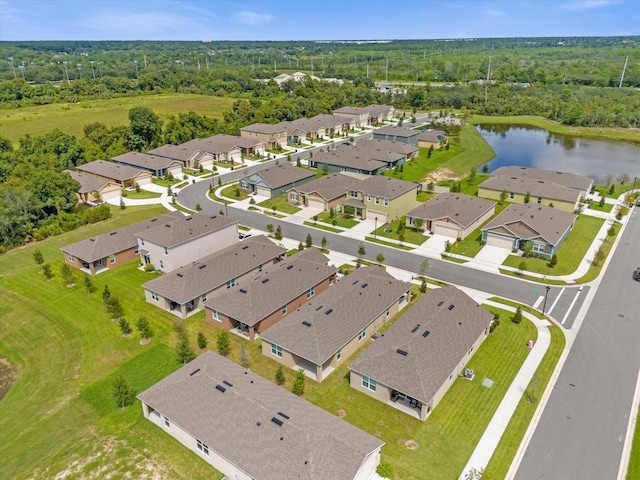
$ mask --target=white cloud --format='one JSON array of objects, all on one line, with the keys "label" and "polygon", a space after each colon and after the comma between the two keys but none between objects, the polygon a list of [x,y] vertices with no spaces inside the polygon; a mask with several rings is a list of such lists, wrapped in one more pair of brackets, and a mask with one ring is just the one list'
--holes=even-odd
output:
[{"label": "white cloud", "polygon": [[619,0],[577,0],[564,5],[563,8],[566,10],[587,10],[605,7],[619,3]]},{"label": "white cloud", "polygon": [[273,18],[271,15],[248,11],[240,11],[235,13],[234,17],[239,21],[246,24],[252,25],[256,25],[268,22]]}]

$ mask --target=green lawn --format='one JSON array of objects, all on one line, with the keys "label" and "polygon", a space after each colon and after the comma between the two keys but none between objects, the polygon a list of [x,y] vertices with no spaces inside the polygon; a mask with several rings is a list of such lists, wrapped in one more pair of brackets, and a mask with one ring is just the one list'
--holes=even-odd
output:
[{"label": "green lawn", "polygon": [[313,227],[319,229],[324,230],[335,233],[340,233],[343,231],[342,230],[321,224],[318,224],[312,221],[304,221],[303,223],[304,225]]},{"label": "green lawn", "polygon": [[249,197],[249,193],[241,188],[240,188],[238,184],[231,184],[223,189],[220,193],[224,196],[231,199],[235,199],[236,201],[240,201],[244,200]]},{"label": "green lawn", "polygon": [[129,191],[123,192],[123,197],[131,199],[141,199],[160,198],[162,194],[145,190],[140,190],[139,192],[133,191]]},{"label": "green lawn", "polygon": [[597,265],[591,264],[587,273],[583,277],[576,279],[576,283],[586,283],[591,281],[595,279],[601,272],[601,266],[606,260],[610,252],[616,237],[619,234],[620,230],[619,224],[616,222],[613,223],[617,225],[615,230],[617,234],[613,237],[608,237],[606,241],[602,245],[602,249],[605,255],[605,259],[601,263]]},{"label": "green lawn", "polygon": [[257,205],[268,209],[272,212],[273,206],[276,206],[277,212],[280,212],[290,214],[294,214],[301,210],[300,208],[288,203],[286,194],[281,195],[265,200]]},{"label": "green lawn", "polygon": [[606,212],[611,212],[614,206],[613,204],[606,203],[602,206],[600,206],[598,201],[592,201],[594,202],[590,202],[588,208],[592,210]]},{"label": "green lawn", "polygon": [[557,254],[558,262],[554,268],[548,267],[548,260],[532,258],[525,258],[515,255],[509,255],[502,265],[518,268],[520,263],[524,261],[527,266],[526,271],[555,276],[571,274],[577,269],[582,259],[588,252],[590,246],[599,230],[604,222],[604,220],[599,218],[583,215],[579,215],[572,230],[567,238],[560,247]]},{"label": "green lawn", "polygon": [[336,225],[345,228],[349,229],[353,227],[359,223],[358,221],[352,218],[347,218],[343,215],[335,213],[332,219],[329,212],[324,212],[318,215],[318,220],[329,224],[333,224],[333,220],[336,220]]},{"label": "green lawn", "polygon": [[626,480],[634,480],[640,478],[640,421],[636,421],[635,431],[632,445],[631,454],[629,461],[628,469],[627,473]]},{"label": "green lawn", "polygon": [[[613,193],[609,193],[611,186],[601,185],[595,185],[597,186],[593,189],[600,194],[605,196],[605,198],[617,198],[625,192],[633,189],[633,179],[631,179],[631,183],[628,183],[623,186],[618,183],[614,183]],[[640,185],[640,183],[635,186]]]},{"label": "green lawn", "polygon": [[[375,233],[376,237],[391,238],[389,239],[399,240],[398,226],[405,223],[406,219],[404,216],[388,224],[386,224],[380,227],[371,234]],[[426,241],[429,237],[417,232],[413,229],[405,226],[403,231],[404,239],[404,243],[407,243],[415,245],[420,245]]]},{"label": "green lawn", "polygon": [[129,125],[128,112],[132,107],[143,106],[153,109],[163,121],[169,116],[192,111],[221,119],[225,111],[231,110],[234,100],[230,97],[224,97],[190,94],[169,93],[158,95],[149,95],[130,97],[122,97],[104,100],[89,100],[66,104],[60,103],[14,109],[0,109],[0,130],[3,136],[9,139],[12,143],[17,144],[18,139],[26,134],[35,136],[44,134],[56,128],[68,134],[74,135],[80,138],[84,136],[83,129],[85,125],[98,121],[108,126]]},{"label": "green lawn", "polygon": [[449,161],[464,151],[463,147],[456,145],[451,145],[449,151],[443,148],[432,151],[431,158],[428,158],[428,149],[424,148],[420,148],[417,157],[405,163],[402,172],[397,172],[394,170],[389,170],[384,173],[387,176],[413,182],[422,182],[426,176],[442,166],[446,167]]},{"label": "green lawn", "polygon": [[372,237],[370,236],[366,236],[365,239],[367,241],[394,248],[405,250],[413,250],[415,246],[410,246],[405,244],[399,245],[401,244],[386,241],[381,239]]}]

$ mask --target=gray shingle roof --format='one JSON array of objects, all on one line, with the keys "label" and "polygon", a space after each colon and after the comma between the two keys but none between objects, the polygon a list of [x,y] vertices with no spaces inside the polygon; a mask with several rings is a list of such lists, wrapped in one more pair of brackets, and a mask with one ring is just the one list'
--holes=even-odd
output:
[{"label": "gray shingle roof", "polygon": [[171,219],[155,227],[140,233],[138,237],[161,246],[172,247],[178,245],[237,223],[237,221],[223,215],[216,215],[200,213],[195,213],[189,216],[183,216]]},{"label": "gray shingle roof", "polygon": [[124,181],[132,179],[142,173],[146,173],[141,169],[125,165],[121,165],[113,162],[101,160],[95,160],[95,161],[79,165],[76,166],[76,170],[92,174],[119,181]]},{"label": "gray shingle roof", "polygon": [[438,133],[438,131],[434,130],[427,130],[425,131],[421,131],[418,137],[419,141],[425,141],[435,143],[439,143],[441,139]]},{"label": "gray shingle roof", "polygon": [[243,241],[214,253],[198,261],[163,275],[142,285],[147,290],[155,292],[164,297],[182,304],[217,288],[230,280],[240,276],[286,253],[286,249],[276,245],[263,235],[251,237]]},{"label": "gray shingle roof", "polygon": [[80,188],[78,189],[78,193],[90,193],[101,190],[103,188],[109,183],[108,179],[102,177],[98,177],[81,172],[73,171],[69,170],[65,170],[65,172],[69,173],[73,180],[77,181],[80,185]]},{"label": "gray shingle roof", "polygon": [[[489,326],[493,316],[454,285],[430,291],[404,313],[392,326],[349,365],[350,369],[425,403],[429,402],[440,387],[447,381],[449,376],[464,357],[478,338]],[[398,349],[407,352],[407,356],[397,353]],[[423,336],[426,331],[430,332],[427,336]],[[450,305],[455,306],[450,311]]]},{"label": "gray shingle roof", "polygon": [[481,183],[479,187],[501,192],[504,191],[516,193],[524,195],[528,192],[531,197],[540,197],[576,203],[581,193],[578,190],[548,181],[540,180],[521,176],[515,177],[501,175],[499,176],[493,176]]},{"label": "gray shingle roof", "polygon": [[593,181],[588,177],[571,173],[565,172],[547,170],[516,166],[501,167],[492,172],[492,176],[524,177],[535,180],[541,180],[547,182],[551,182],[582,191],[587,191],[590,187]]},{"label": "gray shingle roof", "polygon": [[359,183],[359,180],[353,177],[339,173],[332,173],[306,183],[294,188],[295,191],[305,194],[316,193],[327,201],[330,201],[346,194],[346,189]]},{"label": "gray shingle roof", "polygon": [[333,109],[333,113],[337,115],[343,114],[350,115],[358,115],[367,114],[369,113],[369,109],[365,107],[360,107],[347,106],[334,110]]},{"label": "gray shingle roof", "polygon": [[92,262],[126,250],[134,248],[137,244],[137,234],[143,231],[154,227],[165,222],[173,220],[184,216],[181,212],[176,211],[131,225],[68,245],[61,247],[62,251],[87,262]]},{"label": "gray shingle roof", "polygon": [[408,138],[418,136],[420,132],[419,130],[412,130],[407,128],[389,125],[376,129],[373,133],[375,137],[376,134],[387,135],[392,135],[398,137],[404,137]]},{"label": "gray shingle roof", "polygon": [[243,131],[260,133],[265,134],[281,133],[285,131],[281,126],[277,125],[273,125],[261,123],[256,123],[243,127],[239,130]]},{"label": "gray shingle roof", "polygon": [[[198,439],[253,478],[264,480],[302,479],[313,480],[352,480],[367,456],[382,446],[383,442],[252,372],[208,350],[194,360],[140,394],[140,400]],[[282,426],[272,422],[274,417],[282,421]],[[224,393],[216,389],[216,384],[225,387]]]},{"label": "gray shingle roof", "polygon": [[343,146],[331,152],[321,152],[314,156],[313,162],[320,166],[325,164],[367,171],[373,171],[388,166],[386,162],[371,159],[368,155],[360,153],[355,147],[347,148]]},{"label": "gray shingle roof", "polygon": [[[315,172],[309,170],[294,166],[285,163],[281,165],[275,166],[259,171],[252,175],[259,177],[272,189],[275,189],[301,181],[315,176]],[[257,180],[252,180],[249,176],[245,179],[250,183],[257,183]]]},{"label": "gray shingle roof", "polygon": [[116,162],[133,166],[148,170],[160,170],[176,166],[176,160],[170,158],[137,152],[127,152],[126,153],[112,158]]},{"label": "gray shingle roof", "polygon": [[310,118],[310,120],[318,122],[318,124],[324,127],[329,129],[331,128],[335,128],[342,125],[344,121],[343,118],[337,117],[333,115],[327,114],[320,114]]},{"label": "gray shingle roof", "polygon": [[[224,294],[207,300],[205,305],[247,325],[254,325],[287,304],[336,273],[336,268],[326,265],[328,259],[324,258],[324,264],[316,262],[314,258],[307,260],[301,251],[300,253],[267,268],[250,280],[238,283]],[[310,249],[306,252],[314,251],[323,256],[316,249]]]},{"label": "gray shingle roof", "polygon": [[[321,365],[371,323],[411,288],[410,284],[396,280],[379,266],[360,268],[311,300],[262,334],[263,339],[279,346],[316,364]],[[311,326],[303,325],[303,321],[311,324]]]},{"label": "gray shingle roof", "polygon": [[459,193],[441,193],[407,213],[407,217],[414,217],[429,221],[447,218],[466,229],[479,218],[495,207],[496,202]]},{"label": "gray shingle roof", "polygon": [[364,148],[381,151],[386,151],[408,156],[417,152],[418,152],[419,148],[410,144],[383,139],[360,139],[357,144],[357,148]]},{"label": "gray shingle roof", "polygon": [[418,184],[401,180],[390,177],[382,176],[372,176],[363,180],[352,189],[368,194],[378,196],[385,198],[393,199],[413,190],[413,191],[417,193]]},{"label": "gray shingle roof", "polygon": [[171,159],[178,160],[182,162],[186,162],[196,151],[189,147],[190,142],[187,142],[180,145],[174,145],[168,144],[161,146],[149,151],[148,153],[154,155]]},{"label": "gray shingle roof", "polygon": [[572,213],[562,211],[548,206],[535,203],[527,204],[512,204],[488,223],[482,230],[489,230],[503,228],[519,238],[526,240],[541,237],[550,244],[555,245],[572,226],[577,216]]}]

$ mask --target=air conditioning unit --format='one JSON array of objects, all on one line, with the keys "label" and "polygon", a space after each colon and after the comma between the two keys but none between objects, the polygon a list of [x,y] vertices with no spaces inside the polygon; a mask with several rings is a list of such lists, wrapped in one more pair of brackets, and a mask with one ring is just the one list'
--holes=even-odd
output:
[{"label": "air conditioning unit", "polygon": [[470,380],[474,378],[474,370],[469,368],[465,368],[464,371],[464,378],[470,379]]}]

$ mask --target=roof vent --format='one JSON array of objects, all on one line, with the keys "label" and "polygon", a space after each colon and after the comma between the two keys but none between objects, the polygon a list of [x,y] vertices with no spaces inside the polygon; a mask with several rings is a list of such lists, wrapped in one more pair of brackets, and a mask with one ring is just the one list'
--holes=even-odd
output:
[{"label": "roof vent", "polygon": [[177,276],[181,278],[184,276],[182,273],[177,273]]},{"label": "roof vent", "polygon": [[190,373],[190,376],[192,376],[198,373],[198,371],[199,373],[201,369],[199,368]]},{"label": "roof vent", "polygon": [[241,248],[244,250],[248,248],[248,245],[245,245]]},{"label": "roof vent", "polygon": [[266,283],[269,281],[269,278],[266,278],[262,280],[261,283],[265,284]]},{"label": "roof vent", "polygon": [[200,269],[200,270],[205,268],[207,266],[205,265],[201,265],[197,268],[199,269]]},{"label": "roof vent", "polygon": [[366,288],[368,284],[369,283],[363,283],[361,286],[361,288]]},{"label": "roof vent", "polygon": [[439,307],[443,305],[444,303],[444,301],[440,301],[437,305]]},{"label": "roof vent", "polygon": [[312,324],[309,322],[305,320],[305,321],[302,322],[302,324],[308,327],[310,327]]},{"label": "roof vent", "polygon": [[229,387],[234,387],[232,386],[234,385],[229,382],[225,380],[223,380],[223,383]]},{"label": "roof vent", "polygon": [[192,220],[192,217],[187,217],[185,220],[185,221],[189,221]]},{"label": "roof vent", "polygon": [[90,241],[95,242],[95,239],[94,238],[90,238]]},{"label": "roof vent", "polygon": [[117,234],[117,230],[116,232],[111,232],[110,235],[113,235]]},{"label": "roof vent", "polygon": [[215,388],[223,393],[226,391],[226,388],[221,385],[217,384],[215,387]]},{"label": "roof vent", "polygon": [[316,311],[318,311],[323,308],[323,305],[318,306],[315,310]]},{"label": "roof vent", "polygon": [[407,356],[408,354],[409,353],[405,351],[400,349],[397,349],[397,353],[403,356]]},{"label": "roof vent", "polygon": [[287,268],[287,270],[289,270],[293,268],[293,265],[289,265],[285,268]]},{"label": "roof vent", "polygon": [[213,219],[217,218],[217,215],[214,215],[209,218]]},{"label": "roof vent", "polygon": [[449,304],[448,310],[450,310],[450,311],[454,309],[454,305],[452,303],[450,306]]},{"label": "roof vent", "polygon": [[275,417],[273,417],[272,416],[271,421],[279,426],[282,426],[284,422],[281,420]]},{"label": "roof vent", "polygon": [[282,418],[286,418],[288,421],[291,417],[290,416],[283,412],[278,412],[278,416],[279,414]]},{"label": "roof vent", "polygon": [[422,335],[425,339],[430,333],[430,331],[429,330],[425,330],[423,334]]},{"label": "roof vent", "polygon": [[333,310],[332,309],[328,309],[325,313],[325,315],[330,315],[328,314],[332,313]]},{"label": "roof vent", "polygon": [[352,285],[356,285],[357,284],[359,280],[357,280],[353,282]]},{"label": "roof vent", "polygon": [[165,227],[170,228],[171,228],[171,225],[169,224],[165,224]]},{"label": "roof vent", "polygon": [[158,218],[154,218],[149,221],[151,222],[155,222],[159,219]]},{"label": "roof vent", "polygon": [[421,324],[417,324],[411,331],[411,333],[414,333],[419,329],[420,325]]},{"label": "roof vent", "polygon": [[239,291],[244,294],[248,293],[246,292],[248,291],[242,288],[239,290]]}]

